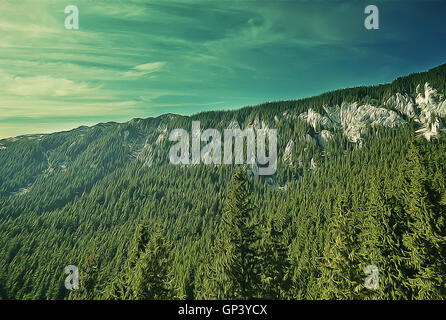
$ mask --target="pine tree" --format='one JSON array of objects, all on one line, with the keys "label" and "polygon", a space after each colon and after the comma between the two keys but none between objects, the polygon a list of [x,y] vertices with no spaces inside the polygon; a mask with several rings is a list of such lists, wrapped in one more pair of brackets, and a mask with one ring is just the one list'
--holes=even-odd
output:
[{"label": "pine tree", "polygon": [[321,273],[318,283],[322,299],[347,299],[360,299],[364,298],[364,276],[360,258],[358,239],[359,230],[353,218],[353,212],[351,208],[351,195],[344,194],[338,199],[335,207],[335,211],[329,226],[329,237],[324,252],[324,256],[320,263]]},{"label": "pine tree", "polygon": [[166,299],[170,297],[169,283],[167,281],[169,274],[170,261],[168,245],[158,229],[151,237],[144,251],[139,257],[135,265],[134,273],[130,281],[130,286],[132,293],[132,299],[137,300],[153,300]]},{"label": "pine tree", "polygon": [[364,268],[368,265],[373,265],[377,267],[379,273],[378,284],[378,288],[365,291],[367,298],[376,299],[407,299],[411,298],[410,287],[407,282],[408,271],[405,267],[407,259],[407,252],[402,243],[402,235],[407,229],[405,216],[401,206],[397,198],[388,191],[388,188],[379,174],[373,178],[369,193],[367,207],[364,213],[363,223],[359,239],[361,246],[361,254],[362,264]]},{"label": "pine tree", "polygon": [[221,225],[213,249],[213,260],[207,269],[204,287],[206,298],[225,299],[250,299],[255,298],[258,293],[259,274],[256,271],[257,259],[258,255],[256,245],[258,238],[256,234],[256,227],[250,221],[253,208],[248,185],[248,182],[242,169],[239,169],[232,178],[231,184],[223,212]]},{"label": "pine tree", "polygon": [[145,300],[166,299],[170,297],[170,286],[168,282],[170,275],[170,250],[159,228],[150,235],[148,222],[145,218],[142,223],[138,225],[130,248],[128,257],[121,272],[121,276],[113,280],[104,293],[105,299],[116,300]]},{"label": "pine tree", "polygon": [[445,209],[437,200],[439,197],[429,184],[428,179],[429,179],[424,160],[415,140],[413,140],[408,154],[408,160],[405,169],[405,182],[403,186],[404,193],[405,207],[408,217],[408,224],[409,230],[404,236],[404,244],[409,250],[410,258],[409,267],[413,269],[413,273],[409,280],[414,292],[413,298],[418,299],[444,299],[446,296],[446,261],[444,256],[446,245],[446,229],[444,217]]},{"label": "pine tree", "polygon": [[271,218],[265,229],[264,236],[265,238],[262,244],[262,248],[260,257],[261,271],[261,297],[265,299],[283,299],[288,298],[291,287],[290,270],[290,264],[288,254],[288,247],[283,242],[283,238],[282,231],[277,230],[278,228],[277,223]]},{"label": "pine tree", "polygon": [[108,287],[105,289],[104,294],[105,299],[110,300],[128,300],[132,298],[132,289],[130,284],[136,264],[140,256],[145,250],[146,245],[149,240],[149,225],[148,221],[145,217],[141,223],[137,225],[129,251],[127,258],[121,271],[119,276],[113,279]]},{"label": "pine tree", "polygon": [[79,290],[73,290],[70,292],[69,299],[78,300],[92,300],[100,298],[99,290],[98,286],[99,264],[99,259],[98,250],[97,239],[93,239],[92,244],[91,243],[88,255],[80,266],[79,277]]}]

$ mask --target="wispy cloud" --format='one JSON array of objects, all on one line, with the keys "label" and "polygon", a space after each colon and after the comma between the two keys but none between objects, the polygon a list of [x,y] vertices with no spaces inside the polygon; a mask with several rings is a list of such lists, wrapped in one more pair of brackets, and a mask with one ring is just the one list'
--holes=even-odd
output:
[{"label": "wispy cloud", "polygon": [[91,87],[86,83],[82,82],[78,83],[68,79],[60,78],[56,78],[46,75],[39,75],[41,76],[29,77],[4,77],[2,91],[17,96],[40,97],[44,97],[48,98],[55,97],[75,97],[95,94],[100,87]]},{"label": "wispy cloud", "polygon": [[139,77],[154,73],[160,70],[165,66],[166,62],[151,62],[153,63],[149,63],[141,64],[136,66],[131,70],[124,73],[124,77]]},{"label": "wispy cloud", "polygon": [[[405,72],[404,65],[410,65],[413,72],[420,61],[424,61],[423,68],[443,62],[445,48],[442,10],[439,2],[432,1],[416,6],[416,1],[407,7],[403,1],[381,1],[383,32],[368,32],[363,28],[364,8],[362,3],[350,1],[243,1],[175,0],[131,0],[121,1],[99,0],[78,0],[74,2],[80,9],[80,30],[71,31],[64,29],[64,9],[67,4],[57,0],[0,0],[0,136],[38,131],[40,127],[48,130],[52,121],[55,130],[85,123],[92,119],[104,121],[149,116],[161,113],[174,112],[189,114],[208,109],[218,101],[218,107],[228,108],[272,100],[298,98],[341,87],[387,81]],[[429,18],[414,25],[412,21],[419,16],[418,12],[429,12]],[[20,118],[31,118],[35,120],[17,125]],[[423,46],[406,45],[407,39]],[[407,55],[413,59],[412,63],[407,63]]]}]

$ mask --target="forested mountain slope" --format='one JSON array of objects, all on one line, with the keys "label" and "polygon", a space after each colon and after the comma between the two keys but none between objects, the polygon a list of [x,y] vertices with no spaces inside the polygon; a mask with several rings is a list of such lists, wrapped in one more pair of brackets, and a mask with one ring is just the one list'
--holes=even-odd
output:
[{"label": "forested mountain slope", "polygon": [[[303,100],[275,102],[233,111],[204,112],[190,117],[170,114],[154,118],[134,119],[126,123],[108,123],[52,134],[23,136],[0,140],[0,297],[7,299],[64,299],[70,293],[64,286],[64,266],[79,265],[81,273],[94,263],[96,272],[89,298],[145,298],[135,288],[130,296],[117,294],[138,280],[122,275],[134,269],[143,256],[149,262],[158,245],[166,247],[169,270],[165,269],[168,288],[152,298],[238,298],[255,297],[311,299],[316,298],[445,298],[446,216],[446,142],[443,125],[446,121],[446,64],[429,71],[400,78],[390,84],[339,90]],[[257,176],[255,168],[244,166],[244,174],[235,175],[239,190],[230,183],[237,166],[230,165],[212,166],[203,164],[179,166],[169,163],[169,132],[177,127],[190,131],[192,121],[201,121],[201,128],[269,128],[278,130],[278,172],[270,177]],[[249,215],[245,230],[256,224],[251,243],[253,270],[250,291],[230,295],[223,289],[217,297],[211,294],[218,281],[210,276],[221,246],[229,240],[220,218],[233,200],[230,195],[239,191],[252,200],[253,208],[243,214]],[[371,264],[382,266],[383,284],[378,291],[368,291],[363,287],[364,267]],[[149,237],[141,229],[141,220],[148,235],[159,235],[151,240],[144,255],[136,253],[135,244]],[[265,249],[272,247],[282,254],[282,259]]]}]

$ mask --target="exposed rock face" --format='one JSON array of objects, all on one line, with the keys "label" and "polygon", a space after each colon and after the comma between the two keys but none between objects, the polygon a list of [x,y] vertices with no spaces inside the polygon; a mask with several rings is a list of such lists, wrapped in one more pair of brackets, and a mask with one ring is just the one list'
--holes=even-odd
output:
[{"label": "exposed rock face", "polygon": [[438,94],[437,90],[431,87],[429,83],[426,82],[422,91],[420,85],[417,86],[416,91],[418,93],[416,99],[416,103],[421,106],[426,105],[436,105],[440,101],[442,97]]},{"label": "exposed rock face", "polygon": [[407,94],[402,95],[404,94],[397,93],[386,101],[386,106],[389,107],[394,108],[402,114],[405,115],[410,118],[414,118],[414,117],[418,116],[418,108],[417,110],[415,99]]},{"label": "exposed rock face", "polygon": [[[424,125],[424,129],[418,131],[429,136],[435,135],[442,129],[442,125],[437,117],[442,117],[446,116],[446,99],[427,83],[423,86],[419,85],[416,90],[417,94],[416,98],[406,93],[405,94],[397,93],[388,99],[384,105],[387,108],[372,105],[378,101],[369,99],[365,105],[358,102],[350,103],[344,103],[334,106],[323,106],[326,113],[325,117],[311,109],[299,115],[299,118],[305,121],[312,126],[315,131],[321,130],[317,138],[322,147],[329,138],[329,130],[333,128],[341,128],[348,139],[352,142],[360,142],[362,135],[366,132],[367,125],[391,127],[405,123],[403,116],[414,119]],[[290,117],[290,115],[285,111],[284,116]],[[322,127],[326,131],[322,136]],[[397,111],[387,109],[391,108]]]},{"label": "exposed rock face", "polygon": [[[350,141],[357,142],[361,139],[361,135],[365,132],[367,124],[371,126],[383,126],[392,127],[405,122],[403,118],[394,111],[383,108],[376,107],[370,104],[361,105],[356,102],[354,103],[344,103],[340,106],[324,106],[327,116],[320,115],[311,109],[306,112],[301,114],[299,117],[308,123],[316,130],[319,128],[329,129],[337,127],[341,128]],[[326,138],[329,138],[329,132],[325,132],[318,140],[325,146]]]},{"label": "exposed rock face", "polygon": [[442,117],[446,116],[446,99],[442,95],[438,93],[436,89],[432,88],[429,83],[425,83],[423,88],[419,84],[416,89],[417,95],[415,100],[419,111],[419,116],[417,120],[423,124],[423,127],[416,132],[420,135],[423,135],[428,140],[438,135],[443,130],[443,125],[440,118],[437,117]]},{"label": "exposed rock face", "polygon": [[433,123],[435,116],[443,117],[446,116],[446,99],[442,95],[438,93],[436,89],[432,88],[429,83],[425,83],[424,86],[418,85],[416,89],[416,99],[407,94],[403,95],[399,93],[389,98],[386,104],[389,107],[393,107],[404,115],[408,116],[410,118],[415,118],[415,120],[420,122],[427,126]]},{"label": "exposed rock face", "polygon": [[[431,87],[429,83],[425,83],[424,86],[418,85],[416,92],[416,98],[409,94],[396,93],[385,102],[383,107],[377,106],[378,101],[370,99],[366,99],[368,103],[362,104],[358,102],[348,103],[344,103],[334,106],[323,105],[326,115],[319,114],[312,109],[300,114],[298,118],[308,123],[316,132],[320,131],[316,138],[320,145],[324,148],[327,141],[332,135],[330,130],[334,128],[339,128],[351,142],[360,142],[362,137],[367,130],[367,126],[376,126],[393,127],[405,123],[404,116],[424,125],[417,133],[424,134],[427,139],[438,134],[443,129],[443,125],[438,117],[446,117],[446,99],[435,89]],[[290,120],[294,118],[291,112],[283,112],[284,118]],[[307,143],[312,139],[306,137]]]},{"label": "exposed rock face", "polygon": [[[446,99],[427,83],[423,86],[419,85],[416,90],[416,98],[406,93],[405,94],[397,93],[391,97],[385,102],[384,107],[380,107],[373,105],[378,103],[376,100],[368,99],[366,104],[360,104],[359,102],[349,103],[344,103],[334,106],[322,106],[326,114],[325,116],[318,113],[311,109],[299,115],[299,118],[305,121],[312,126],[315,131],[321,131],[316,137],[320,145],[324,147],[327,141],[331,136],[329,130],[333,128],[340,128],[348,139],[352,142],[360,142],[363,135],[366,131],[367,125],[372,126],[378,126],[393,127],[405,123],[403,116],[413,119],[417,122],[423,124],[423,128],[417,131],[420,134],[424,134],[426,138],[431,139],[429,138],[436,135],[443,129],[443,125],[438,117],[446,117]],[[290,114],[285,111],[284,116],[290,118]]]},{"label": "exposed rock face", "polygon": [[431,138],[437,136],[440,132],[445,130],[442,122],[440,118],[436,117],[435,118],[431,123],[426,123],[423,127],[415,132],[419,135],[424,135],[425,138],[430,142]]},{"label": "exposed rock face", "polygon": [[333,123],[328,117],[320,115],[320,114],[311,109],[307,110],[309,111],[303,113],[299,115],[299,118],[302,119],[312,126],[315,131],[316,131],[318,127],[331,128],[333,127]]},{"label": "exposed rock face", "polygon": [[[357,142],[361,139],[361,135],[366,131],[366,125],[375,126],[395,127],[393,126],[404,123],[404,119],[395,112],[384,108],[379,108],[368,104],[364,105],[360,105],[356,102],[351,104],[343,103],[340,108],[334,112],[339,113],[340,125],[348,139],[353,142]],[[338,116],[336,113],[334,116]]]},{"label": "exposed rock face", "polygon": [[427,124],[432,122],[432,116],[437,116],[442,117],[446,116],[446,100],[442,95],[438,94],[437,90],[432,88],[427,82],[424,86],[423,90],[420,89],[420,86],[417,87],[417,92],[424,91],[424,93],[418,93],[415,101],[421,111],[420,114],[420,119],[423,123]]}]

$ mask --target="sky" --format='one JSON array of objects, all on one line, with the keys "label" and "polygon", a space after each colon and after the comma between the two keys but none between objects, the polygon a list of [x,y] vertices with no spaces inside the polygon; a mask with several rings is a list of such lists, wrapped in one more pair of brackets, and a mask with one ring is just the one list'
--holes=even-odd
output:
[{"label": "sky", "polygon": [[[341,88],[390,82],[398,76],[423,71],[446,62],[446,30],[445,25],[446,1],[396,0],[378,1],[294,0],[62,0],[0,0],[0,139],[24,134],[45,133],[71,129],[79,126],[111,121],[124,122],[136,117],[144,118],[169,113],[188,115],[207,110],[225,110],[272,101],[298,99]],[[365,6],[375,4],[379,10],[379,30],[367,30],[364,26]],[[79,30],[66,30],[64,8],[73,4],[79,8]]]}]

